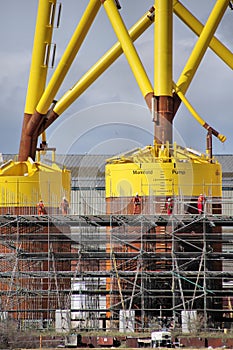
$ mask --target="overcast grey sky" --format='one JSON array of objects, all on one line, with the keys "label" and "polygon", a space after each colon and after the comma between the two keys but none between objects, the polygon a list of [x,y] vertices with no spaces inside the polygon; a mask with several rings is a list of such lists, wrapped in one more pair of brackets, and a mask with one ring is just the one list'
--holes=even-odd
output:
[{"label": "overcast grey sky", "polygon": [[[153,141],[153,124],[143,98],[125,58],[121,56],[66,112],[48,129],[49,146],[56,146],[59,153],[87,153],[94,152],[115,153],[129,148],[147,145]],[[0,153],[18,153],[31,58],[38,0],[13,0],[1,2],[0,23],[1,28],[0,65],[0,113],[1,117],[0,140]],[[228,138],[224,145],[219,140],[214,140],[214,153],[218,154],[233,153],[233,122],[232,99],[233,72],[209,49],[186,95],[201,117]],[[56,98],[60,98],[116,41],[116,37],[102,7]],[[57,45],[56,63],[57,63],[70,39],[89,0],[63,0],[60,28],[54,30],[53,42]],[[174,127],[174,137],[179,143],[205,152],[206,132],[193,118],[183,105],[175,116]],[[173,69],[174,81],[177,80],[197,39],[195,35],[178,19],[174,15],[174,65]],[[153,4],[153,0],[120,0],[122,7],[120,13],[129,29]],[[153,25],[151,28],[138,39],[135,45],[153,85]],[[228,9],[215,35],[233,52],[233,11]],[[180,0],[204,24],[216,1],[212,0]],[[49,70],[50,77],[54,70]]]}]

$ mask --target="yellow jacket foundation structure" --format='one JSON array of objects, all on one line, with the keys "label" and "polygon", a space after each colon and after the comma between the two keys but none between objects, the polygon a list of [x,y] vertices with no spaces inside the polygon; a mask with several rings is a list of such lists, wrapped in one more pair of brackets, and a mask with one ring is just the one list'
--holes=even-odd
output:
[{"label": "yellow jacket foundation structure", "polygon": [[[31,66],[24,115],[18,160],[5,163],[0,167],[0,213],[10,215],[44,215],[48,217],[54,214],[60,215],[60,204],[63,196],[70,200],[70,172],[65,169],[61,169],[53,162],[52,166],[41,164],[40,159],[36,160],[36,154],[40,155],[40,151],[46,152],[50,150],[47,145],[45,133],[40,129],[45,120],[46,109],[53,101],[51,94],[43,100],[42,110],[36,107],[45,90],[47,75],[52,49],[52,38],[56,9],[56,0],[49,1],[41,0],[38,4],[37,17],[32,55]],[[50,270],[71,270],[70,262],[49,262],[51,257],[59,251],[70,252],[70,242],[63,233],[64,227],[40,225],[35,223],[30,224],[26,223],[22,228],[25,235],[20,234],[20,239],[15,240],[15,246],[7,249],[7,254],[11,251],[28,251],[28,258],[27,263],[20,259],[16,260],[14,270],[41,269],[42,273],[32,282],[30,278],[23,278],[18,283],[25,292],[30,284],[35,282],[35,290],[42,290],[41,295],[33,300],[30,293],[26,293],[27,297],[13,297],[16,288],[14,283],[10,284],[5,281],[1,282],[3,290],[8,289],[6,302],[16,319],[35,319],[42,320],[55,319],[55,309],[67,308],[64,291],[70,290],[70,279],[49,279]],[[39,253],[49,256],[47,261],[41,261],[41,266],[32,264],[33,256]],[[2,239],[9,234],[16,238],[19,230],[8,231],[8,226],[1,228]],[[42,211],[38,210],[38,204],[42,200],[44,208]],[[42,141],[39,148],[37,148],[38,138],[42,134]],[[5,266],[6,272],[11,269],[9,264]],[[1,245],[0,250],[3,254],[5,246]],[[56,83],[50,90],[56,91]],[[47,271],[47,277],[43,277],[43,272]],[[49,308],[53,309],[52,314],[48,313]],[[61,72],[59,76],[61,81],[63,77]],[[50,234],[56,239],[50,240]],[[43,218],[37,219],[43,222]],[[2,302],[6,301],[3,296]],[[56,295],[57,290],[61,292]],[[71,52],[74,46],[73,42]]]},{"label": "yellow jacket foundation structure", "polygon": [[[58,25],[61,8],[55,0],[38,0],[37,18],[18,159],[0,166],[0,214],[5,215],[37,215],[37,204],[41,199],[44,204],[48,222],[51,214],[59,214],[59,206],[62,196],[70,197],[70,173],[56,165],[48,166],[35,159],[38,154],[49,150],[46,138],[46,130],[91,84],[115,62],[120,55],[124,54],[152,117],[153,139],[150,146],[108,160],[106,167],[106,193],[107,215],[129,215],[135,217],[134,224],[128,228],[129,237],[124,245],[106,243],[105,252],[107,257],[104,261],[106,268],[106,319],[115,321],[123,308],[123,315],[133,310],[142,330],[147,319],[163,314],[167,316],[190,309],[207,310],[206,298],[201,296],[221,289],[221,278],[214,285],[211,280],[202,277],[202,271],[212,270],[221,271],[221,263],[213,261],[207,266],[205,258],[211,249],[221,252],[221,239],[214,240],[222,230],[208,226],[208,231],[197,217],[204,215],[205,211],[213,215],[221,213],[221,206],[217,203],[221,197],[221,167],[213,157],[212,135],[224,142],[226,137],[220,134],[201,118],[186,97],[186,93],[208,48],[212,50],[232,70],[233,54],[214,35],[228,7],[232,7],[232,0],[216,0],[205,24],[200,23],[178,0],[155,0],[154,5],[128,30],[119,11],[121,1],[107,0],[89,0],[82,16],[51,78],[47,83],[48,68],[55,63],[55,55],[51,56],[54,46],[52,38],[56,14],[58,14]],[[105,12],[118,41],[67,91],[57,101],[56,96],[99,11]],[[69,253],[71,249],[70,241],[65,238],[62,227],[53,227],[54,243],[50,239],[50,229],[32,224],[30,220],[21,227],[26,235],[13,246],[1,244],[0,253],[14,251],[23,253],[29,246],[30,264],[39,249],[49,258],[47,263],[42,259],[42,271],[71,270],[69,263],[63,260],[59,266],[49,260],[59,249]],[[182,102],[191,114],[207,131],[207,145],[205,154],[173,144],[173,120]],[[178,79],[174,82],[173,71],[173,18],[174,14],[197,35],[197,39]],[[152,84],[133,42],[151,25],[154,25],[154,80]],[[31,318],[26,310],[42,312],[37,318],[50,319],[43,311],[49,309],[49,297],[35,298],[37,306],[29,302],[29,296],[25,305],[19,301],[16,318]],[[15,262],[5,266],[8,283],[2,282],[8,299],[2,301],[17,303],[17,298],[11,298],[15,291],[14,279],[23,262],[17,256]],[[41,284],[41,290],[53,290],[53,284],[68,291],[70,281],[62,279],[51,281],[41,273],[35,283]],[[149,217],[146,225],[138,225],[136,218],[156,215],[169,216],[168,225],[149,224]],[[191,249],[195,250],[191,266],[196,275],[185,279],[176,272],[186,270]],[[68,305],[65,301],[65,293],[56,298],[53,292],[53,317],[56,307],[62,308]],[[221,300],[215,294],[208,301],[208,310],[221,309]],[[182,216],[194,215],[194,225],[182,226]],[[7,237],[20,231],[3,225],[1,233]],[[132,278],[127,282],[118,272],[119,267],[125,273],[130,270]],[[177,296],[176,289],[180,291],[182,302],[175,308]],[[138,252],[146,255],[146,259],[134,259]],[[26,277],[22,282],[22,290],[30,282]],[[144,301],[141,290],[145,291],[150,297]],[[115,282],[109,277],[113,270],[117,277]],[[133,257],[128,260],[123,256],[128,251]],[[176,214],[182,215],[178,221],[171,219]],[[158,274],[158,278],[149,279],[152,272]],[[208,235],[209,249],[205,243],[204,235]],[[8,281],[10,268],[15,275]],[[182,255],[173,260],[174,253]],[[146,274],[146,279],[141,278],[143,270]],[[218,314],[213,312],[212,316],[217,320]],[[132,298],[134,291],[139,289],[137,295]],[[178,243],[173,243],[174,233]],[[83,267],[88,268],[88,263],[82,263]],[[113,304],[118,306],[113,313]],[[17,310],[15,306],[6,310]],[[200,198],[206,198],[201,205]],[[191,241],[195,238],[195,248]],[[42,142],[38,145],[39,136]],[[120,238],[123,233],[119,231]],[[103,262],[98,266],[103,267]]]},{"label": "yellow jacket foundation structure", "polygon": [[21,162],[11,160],[4,164],[0,168],[0,214],[23,215],[37,215],[38,211],[37,204],[41,199],[44,204],[46,214],[59,214],[61,198],[65,195],[69,201],[70,195],[70,172],[65,169],[60,169],[55,163],[51,166],[38,162],[34,162],[30,157],[27,161]]},{"label": "yellow jacket foundation structure", "polygon": [[[221,165],[213,159],[210,163],[209,157],[194,150],[174,145],[168,143],[161,145],[156,144],[108,159],[106,167],[106,197],[107,213],[114,215],[135,215],[135,224],[127,230],[127,241],[124,245],[116,244],[106,248],[110,255],[115,255],[116,265],[121,271],[135,270],[135,274],[140,273],[148,274],[149,278],[143,281],[138,278],[137,284],[143,283],[143,288],[154,296],[142,301],[139,297],[134,299],[133,303],[125,296],[124,310],[131,308],[136,311],[136,319],[141,324],[141,310],[145,308],[148,320],[161,314],[167,318],[173,318],[174,299],[172,295],[175,289],[179,290],[178,282],[173,282],[171,277],[165,277],[164,273],[180,269],[188,263],[191,251],[197,251],[194,255],[203,250],[203,230],[207,231],[209,246],[216,252],[221,252],[221,242],[214,236],[222,231],[218,228],[203,228],[203,222],[198,219],[207,213],[212,215],[221,213],[220,199],[222,194],[222,176]],[[193,286],[197,283],[199,291],[206,288],[214,294],[214,290],[220,290],[222,286],[219,280],[214,285],[212,280],[205,281],[205,287],[201,278],[197,281],[196,277],[191,277],[179,283],[183,283],[183,298],[187,300],[185,305],[181,304],[177,309],[185,309],[191,307],[196,310],[201,310],[203,306],[203,299],[192,300]],[[130,294],[133,289],[135,276],[130,280],[121,282],[122,293]],[[119,304],[122,309],[120,298],[111,293],[107,298],[107,308],[111,309],[112,305]],[[167,225],[153,225],[153,217],[159,217],[167,217]],[[217,261],[209,264],[207,268],[211,271],[221,271],[221,262]],[[221,307],[221,300],[216,298],[208,302],[208,308]],[[182,217],[188,216],[196,218],[191,225],[185,226],[182,222]],[[148,255],[148,259],[144,259],[142,265],[138,267],[138,261],[134,258],[139,254]],[[192,268],[197,274],[200,268],[199,259],[193,259]],[[131,261],[127,262],[123,259],[119,258],[124,252],[131,253]],[[177,266],[173,265],[172,258],[173,252],[183,257],[178,259]],[[137,217],[145,219],[145,226],[137,224]],[[204,198],[201,212],[198,205],[200,195]],[[109,290],[115,289],[110,278],[107,283]],[[135,196],[138,196],[140,203],[135,212]],[[152,281],[149,276],[154,273],[158,273],[158,277]],[[172,239],[173,234],[178,239],[174,247]],[[110,260],[106,268],[113,268]],[[115,318],[112,314],[108,313],[109,318]],[[126,233],[122,231],[122,235]]]},{"label": "yellow jacket foundation structure", "polygon": [[[151,207],[151,202],[147,203],[151,197],[160,198],[164,200],[169,197],[176,198],[185,198],[185,201],[190,203],[190,207],[189,212],[195,212],[195,208],[198,196],[202,193],[210,197],[221,198],[222,192],[221,186],[222,178],[221,165],[216,161],[210,162],[209,157],[194,150],[167,143],[163,145],[148,146],[143,149],[139,149],[107,160],[106,171],[106,195],[107,201],[114,197],[113,207],[108,209],[111,213],[123,213],[132,214],[132,199],[137,192],[140,197],[144,198],[144,204],[142,208],[141,213],[153,214],[158,212],[157,201]],[[124,204],[120,204],[122,200],[126,200]],[[119,198],[119,205],[116,204]]]},{"label": "yellow jacket foundation structure", "polygon": [[[70,288],[70,278],[56,278],[55,271],[69,271],[71,267],[70,261],[55,261],[54,256],[61,251],[68,253],[72,250],[70,241],[64,233],[69,234],[68,226],[58,226],[53,224],[47,225],[49,215],[61,215],[60,206],[61,198],[65,195],[70,201],[70,172],[65,169],[61,169],[55,164],[49,166],[36,162],[29,158],[26,162],[20,162],[11,160],[1,166],[0,171],[0,216],[8,218],[10,224],[2,224],[0,228],[0,252],[5,258],[1,265],[1,271],[6,277],[0,280],[1,301],[7,311],[9,318],[17,319],[23,327],[29,325],[23,323],[32,320],[38,320],[41,324],[50,318],[55,320],[55,310],[67,307],[67,292]],[[37,203],[42,199],[44,206],[44,212],[39,216]],[[47,257],[46,259],[41,258],[40,263],[35,263],[35,259],[38,254]],[[15,225],[19,216],[24,216],[24,220]],[[18,271],[24,271],[23,275],[18,276]],[[15,254],[15,258],[8,258]],[[34,277],[30,276],[33,270]],[[23,292],[18,294],[20,288]]]}]

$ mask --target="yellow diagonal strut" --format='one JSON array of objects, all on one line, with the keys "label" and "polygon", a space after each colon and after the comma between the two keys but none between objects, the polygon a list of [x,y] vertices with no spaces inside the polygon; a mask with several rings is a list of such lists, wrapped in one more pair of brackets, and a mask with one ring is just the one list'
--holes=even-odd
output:
[{"label": "yellow diagonal strut", "polygon": [[[116,60],[123,52],[120,42],[119,41],[110,49],[90,68],[76,84],[63,95],[56,104],[53,110],[57,116],[61,115],[91,84],[103,73],[109,68],[111,64],[115,62]],[[148,11],[130,28],[129,33],[131,40],[134,41],[153,23],[154,11],[153,7]],[[50,118],[50,116],[47,117]]]},{"label": "yellow diagonal strut", "polygon": [[151,104],[151,98],[153,94],[153,88],[146,73],[144,68],[135,48],[128,32],[120,15],[118,11],[114,0],[102,0],[104,8],[111,23],[117,37],[120,43],[127,60],[136,80],[141,91],[144,97],[149,105]]},{"label": "yellow diagonal strut", "polygon": [[[204,27],[202,23],[194,16],[190,13],[187,8],[186,8],[177,0],[173,0],[173,11],[191,30],[199,36],[200,36]],[[217,39],[218,38],[213,37],[210,42],[209,45],[210,49],[212,49],[232,70],[233,68],[233,53]]]},{"label": "yellow diagonal strut", "polygon": [[185,94],[194,76],[205,53],[221,20],[229,4],[229,0],[217,0],[215,5],[206,23],[196,44],[186,64],[176,85],[181,92]]},{"label": "yellow diagonal strut", "polygon": [[53,100],[65,77],[85,38],[99,10],[101,4],[99,0],[90,0],[90,1],[76,29],[56,69],[41,99],[36,108],[38,112],[42,114],[46,114]]}]

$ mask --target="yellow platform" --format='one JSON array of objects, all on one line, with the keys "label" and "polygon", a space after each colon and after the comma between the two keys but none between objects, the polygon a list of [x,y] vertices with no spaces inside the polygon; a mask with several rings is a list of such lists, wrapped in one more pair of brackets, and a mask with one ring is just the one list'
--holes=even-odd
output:
[{"label": "yellow platform", "polygon": [[160,145],[148,146],[142,149],[139,149],[108,159],[106,167],[106,198],[111,198],[128,197],[133,196],[137,193],[141,196],[177,196],[192,197],[199,196],[200,193],[204,193],[208,196],[215,197],[221,197],[222,193],[222,174],[221,165],[214,159],[210,160],[207,156],[191,149],[185,148],[179,146],[166,144],[167,145]]},{"label": "yellow platform", "polygon": [[37,203],[41,198],[47,208],[58,208],[62,197],[66,196],[69,201],[70,197],[70,171],[65,169],[61,169],[54,163],[50,166],[39,162],[35,162],[28,158],[28,160],[23,162],[16,162],[12,160],[0,166],[0,207],[4,208],[5,207],[11,208],[18,207],[36,207]]}]

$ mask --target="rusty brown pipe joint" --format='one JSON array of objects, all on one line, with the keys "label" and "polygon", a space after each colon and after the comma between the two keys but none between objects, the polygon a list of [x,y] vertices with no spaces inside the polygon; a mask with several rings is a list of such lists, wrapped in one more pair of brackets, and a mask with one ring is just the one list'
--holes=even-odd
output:
[{"label": "rusty brown pipe joint", "polygon": [[151,13],[147,15],[147,18],[152,22],[154,22],[155,14],[155,9],[153,6],[147,11]]},{"label": "rusty brown pipe joint", "polygon": [[219,139],[222,143],[226,141],[226,136],[225,136],[221,134],[205,122],[203,126],[208,132],[211,131],[211,135],[212,134]]},{"label": "rusty brown pipe joint", "polygon": [[46,123],[48,119],[48,115],[50,112],[55,106],[57,102],[56,100],[53,100],[51,106],[50,110],[46,113],[48,114],[42,114],[40,113],[36,110],[29,120],[29,121],[26,128],[26,134],[30,136],[38,137],[44,130],[41,131],[42,127],[41,126],[46,124]]},{"label": "rusty brown pipe joint", "polygon": [[48,117],[49,111],[43,119],[43,121],[40,125],[40,126],[37,131],[37,135],[39,138],[39,134],[40,136],[46,129],[46,125],[48,122]]},{"label": "rusty brown pipe joint", "polygon": [[203,126],[207,131],[212,133],[214,136],[218,137],[219,133],[207,123],[206,122]]},{"label": "rusty brown pipe joint", "polygon": [[24,114],[24,118],[23,129],[20,144],[19,157],[18,155],[19,161],[26,161],[30,156],[33,160],[35,156],[34,148],[35,150],[35,143],[37,143],[37,132],[40,126],[43,121],[43,115],[42,115],[36,111],[33,115],[31,115],[26,113]]},{"label": "rusty brown pipe joint", "polygon": [[40,114],[39,112],[35,111],[33,115],[31,117],[28,123],[26,130],[26,134],[30,136],[33,136],[36,132],[43,121],[44,115]]},{"label": "rusty brown pipe joint", "polygon": [[210,127],[208,130],[206,140],[207,144],[206,148],[207,146],[207,152],[210,159],[210,162],[212,162],[213,153],[212,140],[212,131]]},{"label": "rusty brown pipe joint", "polygon": [[[35,159],[37,147],[38,139],[39,136],[57,119],[58,115],[54,112],[52,108],[55,106],[55,101],[53,101],[53,104],[51,108],[46,115],[42,115],[38,114],[32,122],[28,126],[26,130],[26,135],[28,140],[30,139],[30,150],[28,156],[29,156],[33,159]],[[40,148],[45,149],[47,146],[47,144],[42,144]],[[33,116],[36,114],[35,112]],[[40,115],[40,120],[39,118]]]},{"label": "rusty brown pipe joint", "polygon": [[53,109],[50,109],[44,119],[44,121],[41,125],[39,129],[39,135],[47,129],[59,116],[56,112],[53,111]]}]

